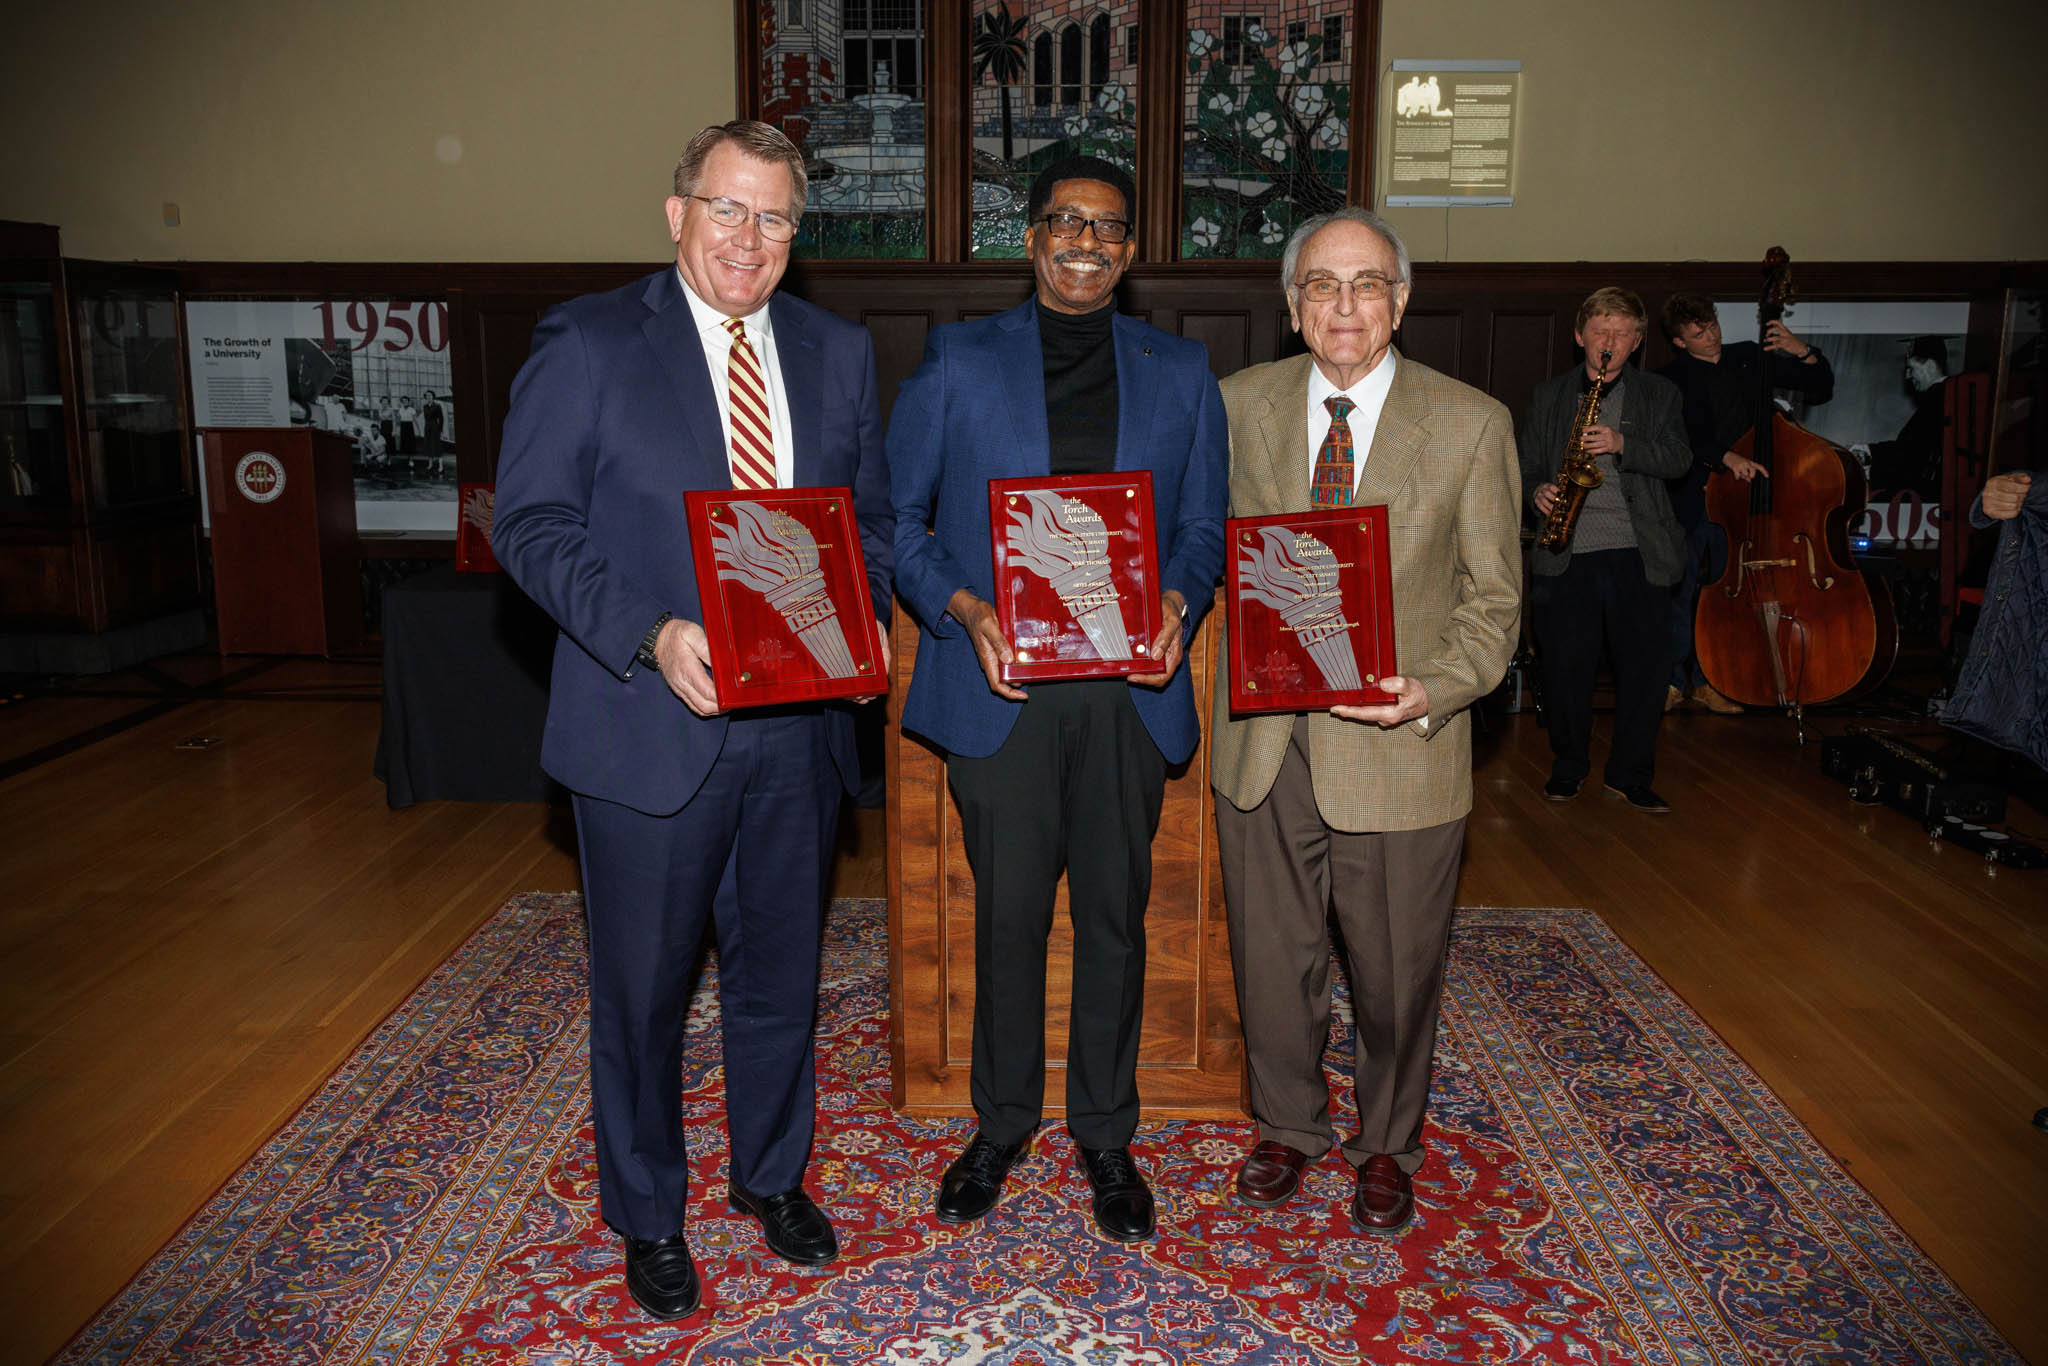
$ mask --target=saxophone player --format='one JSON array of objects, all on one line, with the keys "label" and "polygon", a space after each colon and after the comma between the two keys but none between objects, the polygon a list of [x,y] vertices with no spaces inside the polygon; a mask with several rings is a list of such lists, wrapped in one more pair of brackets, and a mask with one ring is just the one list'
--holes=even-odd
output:
[{"label": "saxophone player", "polygon": [[[1653,789],[1654,751],[1670,660],[1670,596],[1682,573],[1683,539],[1664,481],[1683,475],[1690,464],[1679,391],[1670,381],[1625,364],[1646,336],[1647,312],[1635,292],[1608,286],[1589,295],[1579,308],[1573,336],[1585,355],[1581,365],[1536,387],[1518,438],[1523,484],[1539,526],[1548,520],[1560,495],[1559,475],[1570,452],[1592,458],[1598,474],[1561,549],[1532,549],[1531,622],[1543,678],[1544,713],[1554,759],[1544,796],[1559,803],[1576,797],[1591,768],[1592,693],[1603,644],[1610,655],[1615,699],[1612,740],[1604,771],[1605,787],[1640,811],[1662,814],[1671,808]],[[1581,416],[1581,395],[1598,387],[1600,393]]]}]

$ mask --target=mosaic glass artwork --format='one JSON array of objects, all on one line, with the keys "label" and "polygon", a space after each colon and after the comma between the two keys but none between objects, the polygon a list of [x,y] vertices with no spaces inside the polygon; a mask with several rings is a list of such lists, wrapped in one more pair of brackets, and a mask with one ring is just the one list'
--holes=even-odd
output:
[{"label": "mosaic glass artwork", "polygon": [[1251,6],[1226,0],[1192,0],[1188,6],[1187,72],[1183,101],[1183,179],[1180,250],[1182,259],[1278,258],[1291,229],[1303,219],[1343,206],[1349,164],[1351,87],[1350,26],[1338,7],[1306,0]]},{"label": "mosaic glass artwork", "polygon": [[760,5],[762,119],[782,129],[803,151],[810,180],[805,212],[792,251],[799,258],[922,259],[927,255],[926,206],[925,10],[923,0],[764,0]]},{"label": "mosaic glass artwork", "polygon": [[1095,155],[1129,170],[1136,165],[1138,0],[1038,0],[976,0],[971,17],[970,115],[972,123],[972,255],[977,259],[1019,258],[1024,254],[1025,208],[1029,184],[1038,171],[1064,155]]}]

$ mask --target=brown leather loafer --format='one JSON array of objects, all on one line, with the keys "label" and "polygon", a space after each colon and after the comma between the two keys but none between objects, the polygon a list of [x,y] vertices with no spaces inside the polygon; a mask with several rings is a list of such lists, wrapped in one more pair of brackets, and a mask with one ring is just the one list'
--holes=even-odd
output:
[{"label": "brown leather loafer", "polygon": [[1690,699],[1715,714],[1724,715],[1741,714],[1744,708],[1727,697],[1709,684],[1703,683],[1693,689],[1690,694]]},{"label": "brown leather loafer", "polygon": [[1358,1170],[1356,1194],[1352,1206],[1353,1217],[1365,1232],[1382,1235],[1391,1235],[1405,1230],[1413,1220],[1414,1208],[1411,1179],[1390,1154],[1375,1154]]},{"label": "brown leather loafer", "polygon": [[1309,1160],[1306,1154],[1277,1141],[1263,1139],[1245,1156],[1237,1172],[1235,1186],[1237,1198],[1244,1203],[1259,1208],[1277,1207],[1288,1200],[1297,1190],[1302,1172]]}]

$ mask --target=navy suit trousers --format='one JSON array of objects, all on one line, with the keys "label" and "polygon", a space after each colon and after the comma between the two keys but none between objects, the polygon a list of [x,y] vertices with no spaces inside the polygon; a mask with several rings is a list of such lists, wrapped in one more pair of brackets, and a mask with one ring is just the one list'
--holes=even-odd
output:
[{"label": "navy suit trousers", "polygon": [[812,1141],[814,1114],[814,1030],[823,903],[844,787],[828,750],[825,717],[814,713],[735,718],[701,789],[673,816],[654,816],[585,795],[574,799],[590,933],[591,1071],[603,1217],[622,1235],[654,1240],[682,1231],[689,1173],[680,1106],[684,1024],[707,920],[716,932],[731,1180],[757,1195],[776,1194],[801,1184]]}]

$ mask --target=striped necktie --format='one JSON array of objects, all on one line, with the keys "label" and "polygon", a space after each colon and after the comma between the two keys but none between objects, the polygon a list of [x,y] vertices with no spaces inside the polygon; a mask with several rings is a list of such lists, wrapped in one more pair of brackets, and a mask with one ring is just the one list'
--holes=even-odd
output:
[{"label": "striped necktie", "polygon": [[733,339],[729,354],[728,389],[731,434],[730,449],[731,482],[736,490],[774,489],[777,485],[776,466],[765,379],[756,354],[746,338],[744,322],[731,317],[723,324]]},{"label": "striped necktie", "polygon": [[1319,451],[1313,472],[1311,503],[1316,508],[1349,507],[1353,502],[1354,467],[1353,458],[1353,438],[1348,422],[1348,413],[1357,405],[1345,395],[1333,395],[1324,401],[1332,417],[1331,425]]}]

